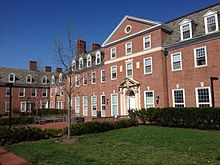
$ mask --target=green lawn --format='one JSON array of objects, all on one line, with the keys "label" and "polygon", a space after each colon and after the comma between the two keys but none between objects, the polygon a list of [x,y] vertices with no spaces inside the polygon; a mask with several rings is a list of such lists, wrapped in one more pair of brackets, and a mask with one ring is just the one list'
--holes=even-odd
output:
[{"label": "green lawn", "polygon": [[78,136],[79,144],[73,144],[69,145],[65,144],[60,144],[54,143],[55,139],[19,144],[6,147],[7,150],[15,153],[30,161],[33,164],[49,164],[53,165],[58,164],[71,164],[75,165],[82,164],[96,165],[100,164],[104,165],[115,164],[113,165],[122,164],[167,164],[220,164],[220,131],[206,131],[187,129],[169,128],[150,126],[140,126],[131,128],[109,131],[109,132],[92,135]]}]

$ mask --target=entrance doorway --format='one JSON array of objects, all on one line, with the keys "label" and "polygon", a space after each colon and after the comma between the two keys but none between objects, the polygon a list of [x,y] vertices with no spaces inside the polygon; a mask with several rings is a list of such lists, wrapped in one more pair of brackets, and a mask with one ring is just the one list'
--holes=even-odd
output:
[{"label": "entrance doorway", "polygon": [[127,110],[129,110],[136,109],[135,94],[133,90],[128,90],[126,94],[127,100]]}]

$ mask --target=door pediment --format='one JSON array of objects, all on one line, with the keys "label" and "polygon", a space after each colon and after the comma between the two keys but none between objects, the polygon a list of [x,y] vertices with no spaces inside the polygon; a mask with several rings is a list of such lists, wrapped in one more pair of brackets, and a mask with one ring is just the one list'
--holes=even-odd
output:
[{"label": "door pediment", "polygon": [[133,79],[129,78],[125,78],[124,80],[119,83],[118,87],[121,88],[127,88],[128,89],[132,87],[139,86],[140,84],[140,83]]}]

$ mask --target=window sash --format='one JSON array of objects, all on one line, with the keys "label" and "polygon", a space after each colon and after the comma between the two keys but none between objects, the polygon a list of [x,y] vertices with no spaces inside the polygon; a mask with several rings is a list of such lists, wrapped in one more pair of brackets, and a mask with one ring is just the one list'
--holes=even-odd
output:
[{"label": "window sash", "polygon": [[199,66],[206,66],[207,65],[207,61],[206,48],[204,47],[200,47],[202,48],[196,48],[194,51],[195,55],[195,59],[196,61],[195,60],[196,67]]},{"label": "window sash", "polygon": [[112,94],[111,97],[111,106],[112,116],[117,116],[118,114],[118,95],[116,94]]},{"label": "window sash", "polygon": [[182,89],[175,89],[177,90],[173,90],[173,100],[174,104],[173,102],[174,106],[175,107],[184,107],[185,106],[184,99],[184,90]]},{"label": "window sash", "polygon": [[131,54],[132,52],[132,43],[130,42],[128,43],[126,43],[126,54]]},{"label": "window sash", "polygon": [[88,97],[87,96],[83,96],[83,115],[86,116],[88,115]]},{"label": "window sash", "polygon": [[19,97],[24,97],[25,95],[25,88],[19,88]]},{"label": "window sash", "polygon": [[105,70],[101,70],[101,82],[105,82]]},{"label": "window sash", "polygon": [[117,68],[118,67],[114,66],[112,67],[111,68],[111,79],[116,79],[117,77]]},{"label": "window sash", "polygon": [[92,116],[97,116],[97,97],[95,96],[91,96],[91,104]]},{"label": "window sash", "polygon": [[145,37],[144,38],[144,49],[150,48],[151,46],[151,37],[149,36]]},{"label": "window sash", "polygon": [[211,107],[211,97],[210,88],[208,87],[203,87],[201,88],[196,88],[197,96],[197,106],[200,107]]},{"label": "window sash", "polygon": [[145,59],[144,60],[144,67],[145,65],[144,69],[144,73],[147,74],[152,73],[152,58],[147,58]]},{"label": "window sash", "polygon": [[111,48],[111,59],[117,58],[116,57],[116,48]]},{"label": "window sash", "polygon": [[96,72],[93,72],[92,75],[92,84],[95,84],[96,82]]},{"label": "window sash", "polygon": [[77,97],[75,99],[75,113],[78,114],[80,113],[80,99],[81,98]]},{"label": "window sash", "polygon": [[154,107],[154,95],[153,91],[148,91],[146,92],[145,93],[145,108],[149,108]]}]

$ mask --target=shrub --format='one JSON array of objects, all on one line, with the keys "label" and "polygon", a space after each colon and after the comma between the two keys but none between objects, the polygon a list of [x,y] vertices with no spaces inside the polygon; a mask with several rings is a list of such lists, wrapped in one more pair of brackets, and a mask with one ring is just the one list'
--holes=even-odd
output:
[{"label": "shrub", "polygon": [[[19,117],[12,117],[11,119],[11,123],[12,125],[16,125],[21,124],[19,125],[28,124],[32,124],[33,122],[33,117],[21,116]],[[1,118],[0,121],[0,126],[4,126],[9,125],[9,119],[8,117],[6,118]]]},{"label": "shrub", "polygon": [[[64,109],[43,109],[35,110],[37,109],[33,110],[32,109],[32,114],[35,115],[36,115],[36,113],[40,116],[56,115],[60,115],[58,114],[63,115],[64,115],[68,113],[68,110]],[[36,112],[37,111],[39,112]]]}]

